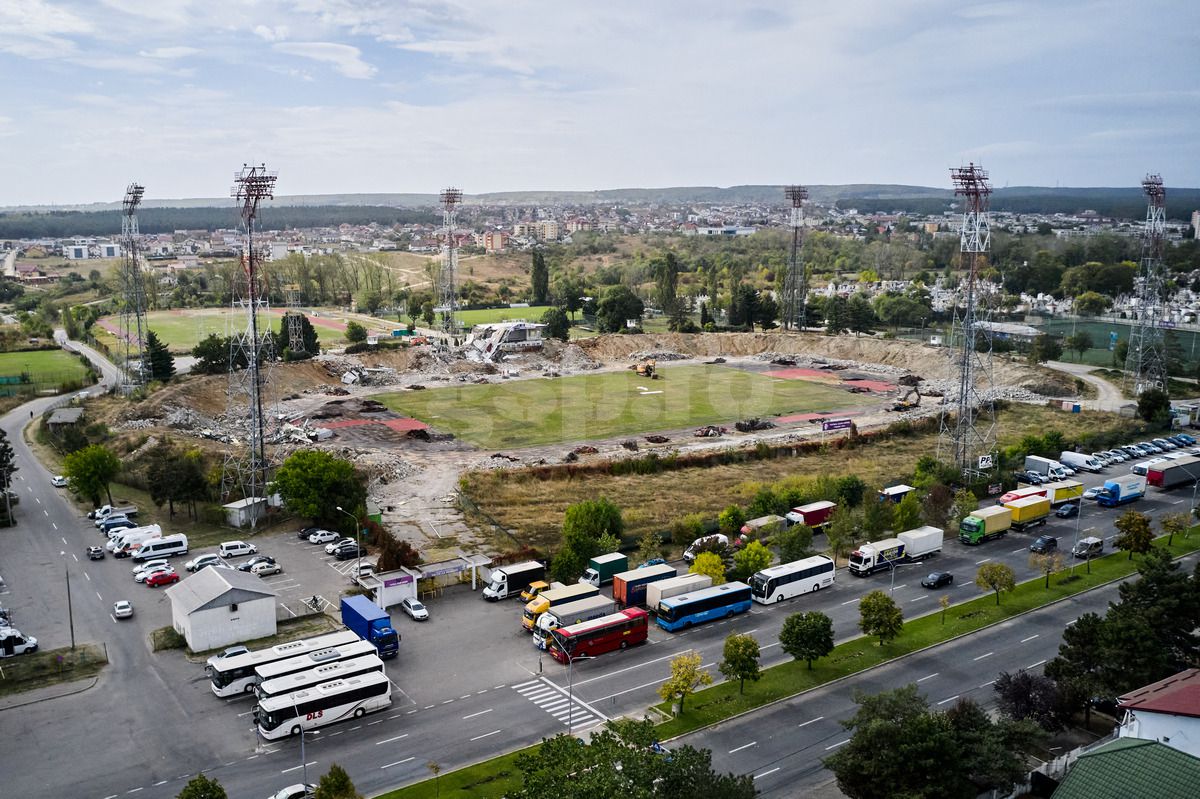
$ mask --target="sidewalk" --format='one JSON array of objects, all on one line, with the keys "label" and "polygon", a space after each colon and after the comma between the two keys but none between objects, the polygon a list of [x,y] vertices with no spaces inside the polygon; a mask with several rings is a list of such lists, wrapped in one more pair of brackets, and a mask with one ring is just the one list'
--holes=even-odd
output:
[{"label": "sidewalk", "polygon": [[[34,703],[70,696],[91,689],[101,679],[98,675],[85,679],[38,688],[23,692],[0,696],[0,712],[17,708]],[[0,669],[4,664],[0,663]]]}]

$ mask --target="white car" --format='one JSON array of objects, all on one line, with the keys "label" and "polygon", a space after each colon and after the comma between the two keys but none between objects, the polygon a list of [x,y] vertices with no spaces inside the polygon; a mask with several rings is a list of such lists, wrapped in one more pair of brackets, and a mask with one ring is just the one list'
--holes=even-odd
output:
[{"label": "white car", "polygon": [[1128,459],[1128,453],[1117,450],[1109,450],[1104,453],[1117,463],[1125,463]]},{"label": "white car", "polygon": [[401,604],[402,609],[412,618],[418,621],[427,620],[429,617],[429,613],[426,607],[422,603],[415,599],[411,598],[405,598]]},{"label": "white car", "polygon": [[157,567],[170,565],[169,561],[165,559],[150,560],[137,565],[131,570],[132,575],[137,576],[139,572],[144,572]]},{"label": "white car", "polygon": [[220,653],[209,657],[206,662],[208,666],[214,666],[223,659],[248,653],[249,649],[243,645],[236,645],[226,649]]},{"label": "white car", "polygon": [[310,535],[308,539],[311,544],[325,544],[339,539],[339,534],[326,530],[321,530]]},{"label": "white car", "polygon": [[1090,456],[1100,463],[1103,468],[1106,468],[1113,465],[1114,461],[1112,459],[1102,452],[1095,452]]},{"label": "white car", "polygon": [[168,564],[164,564],[155,566],[139,572],[134,575],[135,582],[140,583],[144,583],[148,577],[154,574],[161,573],[174,573],[174,568]]},{"label": "white car", "polygon": [[337,548],[343,544],[348,543],[352,544],[356,542],[354,538],[347,537],[330,543],[325,546],[325,553],[332,555]]},{"label": "white car", "polygon": [[199,556],[189,561],[184,565],[188,572],[193,572],[210,565],[224,565],[219,555],[209,553]]},{"label": "white car", "polygon": [[296,784],[282,789],[270,795],[267,799],[310,799],[315,793],[315,786],[311,784]]},{"label": "white car", "polygon": [[261,577],[271,575],[282,573],[282,567],[277,563],[265,562],[261,562],[251,568],[250,573]]},{"label": "white car", "polygon": [[114,603],[113,608],[113,616],[117,619],[131,618],[134,612],[132,605],[128,600],[121,600]]},{"label": "white car", "polygon": [[1101,487],[1091,487],[1084,491],[1082,495],[1082,499],[1092,500],[1096,499],[1102,489]]},{"label": "white car", "polygon": [[64,487],[68,486],[69,481],[64,476],[60,475],[56,475],[52,477],[51,482],[54,487]]}]

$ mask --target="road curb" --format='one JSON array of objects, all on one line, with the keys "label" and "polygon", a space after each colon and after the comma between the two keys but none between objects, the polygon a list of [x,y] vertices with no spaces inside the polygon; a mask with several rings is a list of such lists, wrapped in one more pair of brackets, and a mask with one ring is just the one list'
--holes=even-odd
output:
[{"label": "road curb", "polygon": [[66,697],[82,693],[94,687],[100,679],[99,674],[90,678],[85,678],[84,682],[90,683],[66,692],[38,698],[10,705],[0,705],[0,712],[19,708],[38,703]]}]

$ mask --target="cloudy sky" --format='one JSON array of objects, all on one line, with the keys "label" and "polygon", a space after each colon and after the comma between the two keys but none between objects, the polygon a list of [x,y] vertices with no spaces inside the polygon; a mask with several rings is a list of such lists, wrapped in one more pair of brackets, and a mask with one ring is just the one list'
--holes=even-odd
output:
[{"label": "cloudy sky", "polygon": [[449,184],[474,192],[799,182],[948,185],[947,168],[973,158],[989,169],[996,185],[1135,186],[1146,171],[1161,171],[1168,186],[1200,186],[1200,3],[1152,0],[985,2],[930,0],[724,0],[576,2],[565,0],[0,0],[0,205],[117,201],[130,180],[144,183],[148,198],[223,197],[243,162],[264,162],[279,173],[278,193],[433,192]]}]

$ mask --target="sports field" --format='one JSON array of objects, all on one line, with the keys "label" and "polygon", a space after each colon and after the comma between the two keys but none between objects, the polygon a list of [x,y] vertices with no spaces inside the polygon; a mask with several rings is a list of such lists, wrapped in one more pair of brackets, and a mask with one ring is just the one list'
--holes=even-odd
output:
[{"label": "sports field", "polygon": [[88,371],[77,357],[61,350],[37,350],[0,353],[0,377],[10,378],[28,374],[30,378],[29,385],[38,390],[56,388],[64,383],[83,380]]},{"label": "sports field", "polygon": [[469,310],[463,310],[456,313],[460,324],[467,329],[479,324],[487,324],[505,321],[523,320],[537,322],[551,306],[544,305],[518,308],[500,308]]},{"label": "sports field", "polygon": [[597,373],[563,378],[532,379],[484,385],[472,385],[381,395],[376,397],[390,408],[486,449],[601,439],[710,424],[728,424],[745,418],[848,408],[863,404],[857,397],[841,390],[809,381],[778,379],[718,365],[662,367],[659,380],[649,380],[630,371]]}]

